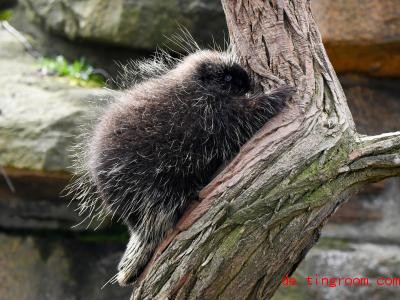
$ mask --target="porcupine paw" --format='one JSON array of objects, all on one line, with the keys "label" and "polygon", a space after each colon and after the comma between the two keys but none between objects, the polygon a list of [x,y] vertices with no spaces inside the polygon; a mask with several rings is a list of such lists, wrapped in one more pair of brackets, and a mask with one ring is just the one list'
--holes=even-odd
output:
[{"label": "porcupine paw", "polygon": [[151,256],[154,249],[149,243],[143,243],[137,235],[133,234],[131,236],[125,252],[118,266],[118,270],[117,279],[119,285],[124,286],[134,285],[140,275],[143,271],[147,264]]}]

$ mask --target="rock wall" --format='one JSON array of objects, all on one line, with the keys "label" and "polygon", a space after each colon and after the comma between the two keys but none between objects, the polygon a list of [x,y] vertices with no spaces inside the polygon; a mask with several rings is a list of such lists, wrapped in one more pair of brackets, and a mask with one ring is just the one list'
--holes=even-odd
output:
[{"label": "rock wall", "polygon": [[184,26],[200,40],[209,40],[209,32],[213,33],[217,39],[222,39],[225,26],[222,8],[218,1],[196,0],[185,1],[181,0],[116,0],[112,1],[102,0],[92,0],[84,1],[74,0],[68,1],[58,0],[54,1],[42,0],[20,0],[21,4],[25,6],[28,16],[33,21],[42,25],[45,29],[73,40],[85,40],[124,46],[137,49],[152,49],[168,41],[168,36],[176,33],[178,26]]},{"label": "rock wall", "polygon": [[[158,46],[174,47],[168,37],[179,32],[179,26],[186,27],[201,44],[212,44],[214,39],[220,44],[227,35],[223,12],[219,0],[170,0],[166,1],[152,0],[118,0],[112,1],[102,0],[74,1],[53,0],[20,0],[18,11],[22,14],[15,22],[20,23],[28,19],[31,25],[35,24],[45,31],[64,38],[75,43],[100,43],[102,49],[105,45],[117,47],[128,47],[136,50],[152,51]],[[399,14],[400,4],[399,0],[353,0],[345,1],[311,0],[313,12],[318,23],[330,58],[339,73],[361,73],[373,76],[400,76],[400,38],[399,34],[400,22]]]},{"label": "rock wall", "polygon": [[67,206],[69,200],[62,196],[62,191],[70,179],[70,162],[68,150],[74,142],[82,116],[91,108],[89,100],[104,91],[70,86],[67,80],[41,75],[38,62],[28,54],[16,37],[2,27],[0,27],[0,108],[0,296],[0,300],[113,299],[129,299],[130,290],[111,285],[101,288],[115,273],[117,264],[125,246],[127,235],[125,229],[118,227],[94,232],[83,225],[71,227],[80,223],[81,219],[75,211],[74,205]]},{"label": "rock wall", "polygon": [[373,76],[400,76],[400,19],[399,15],[400,7],[400,2],[396,0],[351,0],[343,1],[315,0],[311,1],[314,14],[324,40],[324,44],[327,49],[328,54],[337,72],[346,73],[360,72]]},{"label": "rock wall", "polygon": [[[65,79],[41,75],[37,61],[28,54],[15,35],[0,27],[0,172],[0,300],[21,299],[39,300],[56,299],[129,299],[130,290],[110,285],[100,289],[115,272],[116,266],[127,239],[126,229],[113,225],[96,231],[79,224],[81,218],[74,209],[74,204],[67,206],[68,199],[60,196],[71,175],[67,149],[74,143],[82,116],[92,109],[104,95],[104,91],[71,86]],[[115,70],[113,59],[122,60],[147,54],[166,41],[165,36],[176,32],[178,23],[187,27],[195,37],[205,42],[211,42],[210,33],[221,43],[225,20],[218,0],[163,1],[125,0],[111,1],[99,0],[79,1],[19,0],[20,4],[14,11],[13,25],[23,32],[37,49],[46,54],[60,54],[72,58],[87,56],[91,62],[108,70]],[[400,129],[400,15],[400,4],[399,0],[345,1],[313,0],[312,7],[330,57],[339,74],[359,131],[366,134],[376,134]],[[365,276],[370,278],[399,276],[400,254],[400,179],[391,179],[371,186],[339,209],[324,230],[322,239],[310,252],[294,275],[300,282],[308,275],[318,274],[333,277]],[[367,299],[400,298],[399,289],[373,286],[365,288],[307,286],[299,285],[295,287],[282,287],[274,299]]]}]

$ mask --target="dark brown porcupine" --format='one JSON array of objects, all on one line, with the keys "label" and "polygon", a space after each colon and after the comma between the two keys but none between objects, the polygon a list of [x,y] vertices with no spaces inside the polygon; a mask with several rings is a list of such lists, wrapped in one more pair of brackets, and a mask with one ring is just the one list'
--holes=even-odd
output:
[{"label": "dark brown porcupine", "polygon": [[199,190],[209,182],[219,167],[232,158],[249,138],[283,107],[284,103],[293,93],[293,89],[286,86],[278,88],[267,94],[261,92],[251,93],[252,86],[248,73],[237,63],[231,51],[222,52],[207,50],[199,50],[178,61],[168,56],[135,66],[147,72],[147,78],[120,93],[115,101],[104,110],[87,141],[87,149],[83,165],[86,175],[81,176],[73,188],[77,191],[75,195],[80,201],[81,209],[96,212],[96,205],[101,201],[101,210],[118,217],[128,225],[131,235],[126,251],[120,263],[117,279],[120,284],[125,285],[133,282],[147,263],[155,248],[167,231],[173,227],[187,206],[189,201],[197,198]]}]

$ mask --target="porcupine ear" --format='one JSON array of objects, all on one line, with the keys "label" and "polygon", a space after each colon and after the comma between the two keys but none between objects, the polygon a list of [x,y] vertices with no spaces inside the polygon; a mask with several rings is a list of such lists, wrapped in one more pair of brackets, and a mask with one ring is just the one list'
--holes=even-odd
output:
[{"label": "porcupine ear", "polygon": [[214,64],[203,62],[198,67],[198,72],[199,78],[203,84],[209,84],[215,82],[216,78],[216,73],[217,71]]}]

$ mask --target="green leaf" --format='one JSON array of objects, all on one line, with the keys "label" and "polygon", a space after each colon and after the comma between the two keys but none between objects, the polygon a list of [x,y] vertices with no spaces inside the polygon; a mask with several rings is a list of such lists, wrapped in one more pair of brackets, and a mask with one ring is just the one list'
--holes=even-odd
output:
[{"label": "green leaf", "polygon": [[49,75],[55,75],[63,77],[68,77],[71,84],[89,87],[104,86],[105,84],[105,79],[102,75],[94,73],[94,68],[86,62],[85,58],[82,58],[75,60],[71,63],[66,60],[63,56],[58,56],[54,58],[42,58],[38,60],[41,66],[41,70],[44,74]]}]

